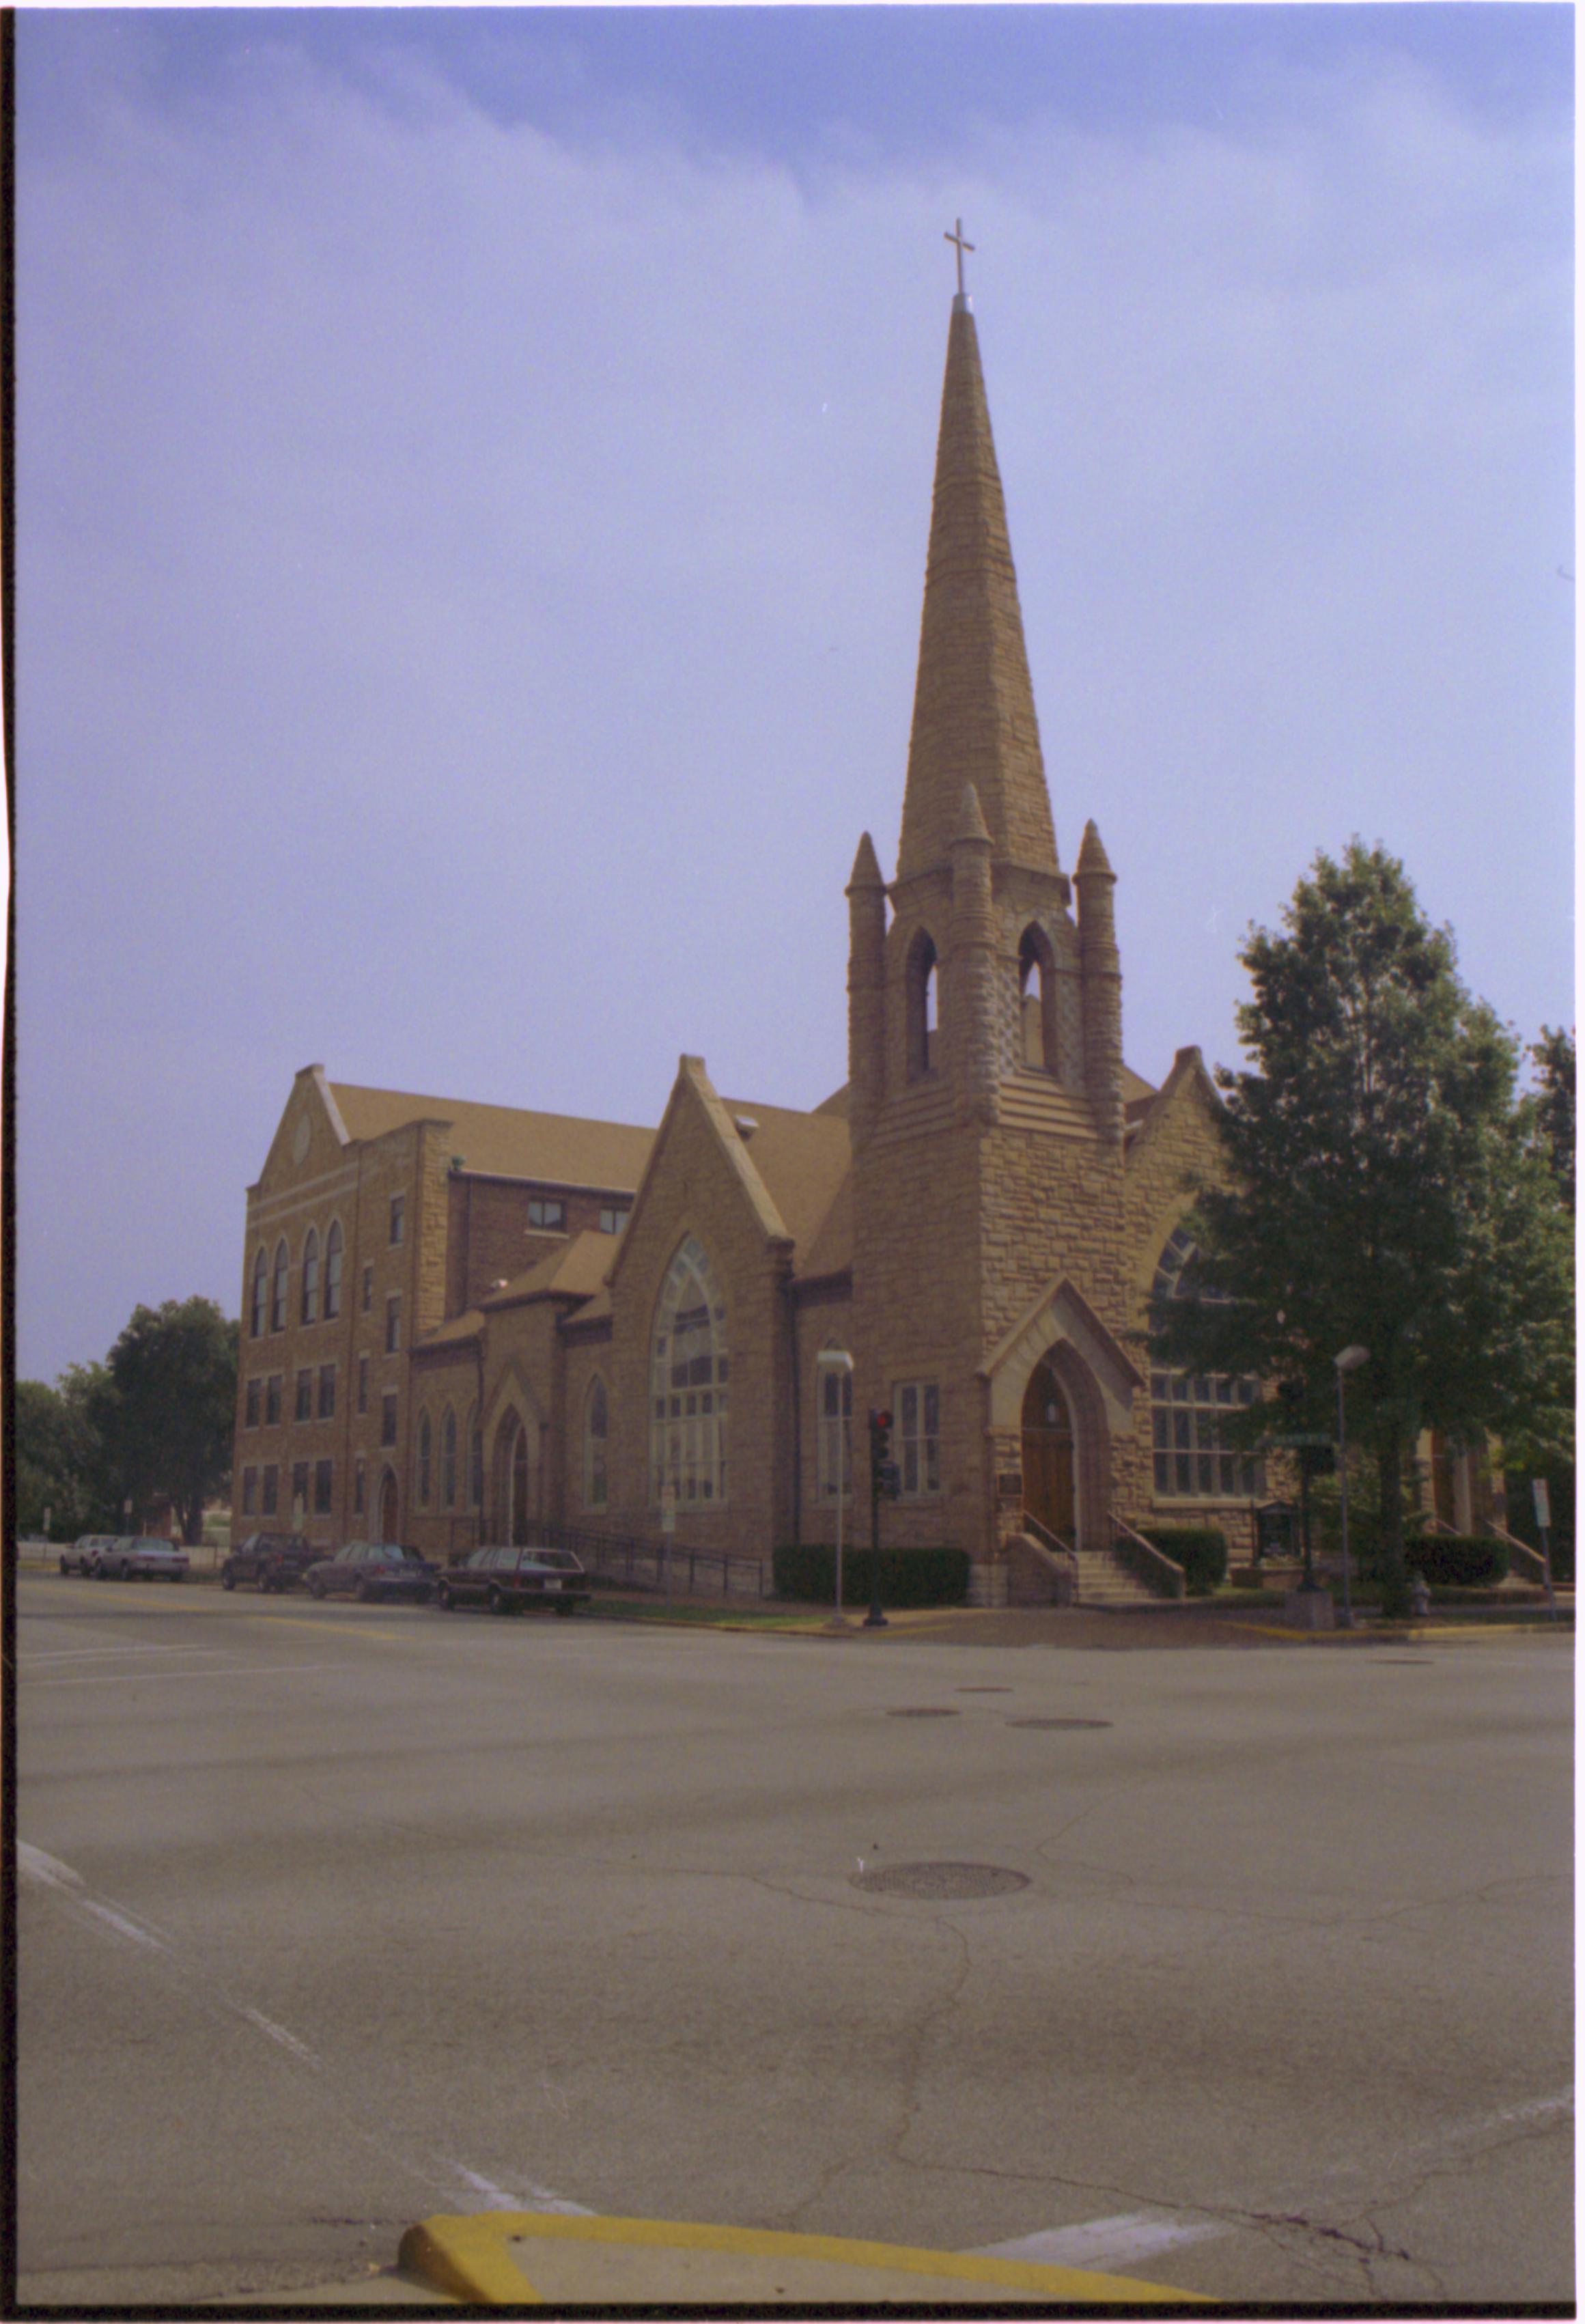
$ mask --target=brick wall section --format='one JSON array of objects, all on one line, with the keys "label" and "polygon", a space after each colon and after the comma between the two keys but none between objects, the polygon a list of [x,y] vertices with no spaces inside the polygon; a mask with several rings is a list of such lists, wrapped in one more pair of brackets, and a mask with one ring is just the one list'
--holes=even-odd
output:
[{"label": "brick wall section", "polygon": [[[582,1231],[599,1231],[604,1209],[630,1209],[634,1196],[629,1190],[568,1188],[552,1183],[499,1178],[465,1171],[450,1173],[447,1185],[448,1215],[446,1315],[455,1317],[486,1296],[498,1282],[513,1280]],[[567,1223],[560,1232],[539,1231],[529,1224],[529,1203],[536,1197],[563,1202]]]}]

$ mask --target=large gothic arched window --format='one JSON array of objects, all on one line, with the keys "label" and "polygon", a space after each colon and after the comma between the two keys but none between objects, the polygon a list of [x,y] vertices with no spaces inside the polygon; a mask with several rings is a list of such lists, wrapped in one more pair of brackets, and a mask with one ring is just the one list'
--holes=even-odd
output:
[{"label": "large gothic arched window", "polygon": [[658,1506],[668,1485],[682,1507],[723,1503],[727,1497],[727,1414],[729,1364],[725,1308],[710,1260],[696,1238],[687,1238],[668,1268],[656,1311],[652,1339],[650,1449],[651,1500]]},{"label": "large gothic arched window", "polygon": [[[1260,1462],[1226,1442],[1226,1425],[1236,1411],[1255,1402],[1258,1385],[1251,1379],[1155,1369],[1151,1377],[1154,1499],[1235,1499],[1253,1498],[1265,1488]],[[1196,1246],[1188,1229],[1180,1225],[1167,1239],[1156,1270],[1152,1289],[1153,1299],[1213,1299],[1226,1296],[1196,1280]]]}]

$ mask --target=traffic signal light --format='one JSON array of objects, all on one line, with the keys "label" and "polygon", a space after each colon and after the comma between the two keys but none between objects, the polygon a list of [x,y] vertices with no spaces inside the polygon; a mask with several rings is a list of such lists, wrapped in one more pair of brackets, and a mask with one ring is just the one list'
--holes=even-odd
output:
[{"label": "traffic signal light", "polygon": [[871,1450],[871,1488],[874,1494],[896,1498],[900,1489],[898,1466],[890,1457],[890,1435],[893,1421],[890,1411],[871,1408],[869,1415]]}]

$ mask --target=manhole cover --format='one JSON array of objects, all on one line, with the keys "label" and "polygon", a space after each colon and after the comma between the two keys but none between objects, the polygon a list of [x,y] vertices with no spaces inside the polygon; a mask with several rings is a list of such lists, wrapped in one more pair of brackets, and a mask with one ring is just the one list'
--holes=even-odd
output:
[{"label": "manhole cover", "polygon": [[852,1884],[862,1889],[926,1900],[964,1900],[1013,1893],[1029,1885],[1027,1876],[1004,1868],[962,1862],[922,1862],[880,1868],[850,1875]]},{"label": "manhole cover", "polygon": [[964,1685],[954,1690],[960,1692],[979,1693],[1000,1693],[1004,1694],[1013,1691],[1010,1687],[999,1685]]},{"label": "manhole cover", "polygon": [[886,1715],[901,1719],[935,1719],[962,1715],[954,1710],[944,1707],[905,1707],[889,1710]]},{"label": "manhole cover", "polygon": [[1113,1722],[1105,1720],[1074,1717],[1046,1717],[1033,1716],[1009,1719],[1006,1722],[1010,1727],[1047,1730],[1100,1729],[1110,1728]]}]

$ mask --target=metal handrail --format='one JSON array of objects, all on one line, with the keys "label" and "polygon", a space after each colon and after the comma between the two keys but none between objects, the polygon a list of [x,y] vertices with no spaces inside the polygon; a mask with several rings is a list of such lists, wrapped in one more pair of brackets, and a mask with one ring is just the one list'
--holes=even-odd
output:
[{"label": "metal handrail", "polygon": [[1184,1569],[1160,1551],[1113,1512],[1110,1520],[1115,1532],[1129,1545],[1125,1548],[1120,1542],[1113,1545],[1136,1578],[1154,1589],[1164,1577],[1166,1594],[1175,1600],[1186,1598],[1186,1577]]},{"label": "metal handrail", "polygon": [[1481,1520],[1488,1531],[1508,1545],[1511,1553],[1516,1551],[1535,1569],[1535,1578],[1544,1582],[1550,1580],[1546,1562],[1539,1551],[1520,1540],[1495,1520],[1488,1517]]},{"label": "metal handrail", "polygon": [[[745,1554],[698,1549],[679,1542],[640,1536],[614,1535],[537,1519],[533,1526],[544,1545],[570,1549],[583,1560],[592,1574],[603,1580],[618,1579],[631,1588],[663,1591],[669,1586],[692,1595],[701,1576],[719,1572],[721,1596],[767,1596],[764,1560]],[[733,1590],[734,1577],[742,1576],[742,1586]]]},{"label": "metal handrail", "polygon": [[1064,1540],[1033,1517],[1027,1510],[1023,1513],[1022,1530],[1031,1536],[1038,1546],[1045,1548],[1049,1554],[1059,1554],[1071,1558],[1075,1554],[1075,1545]]}]

